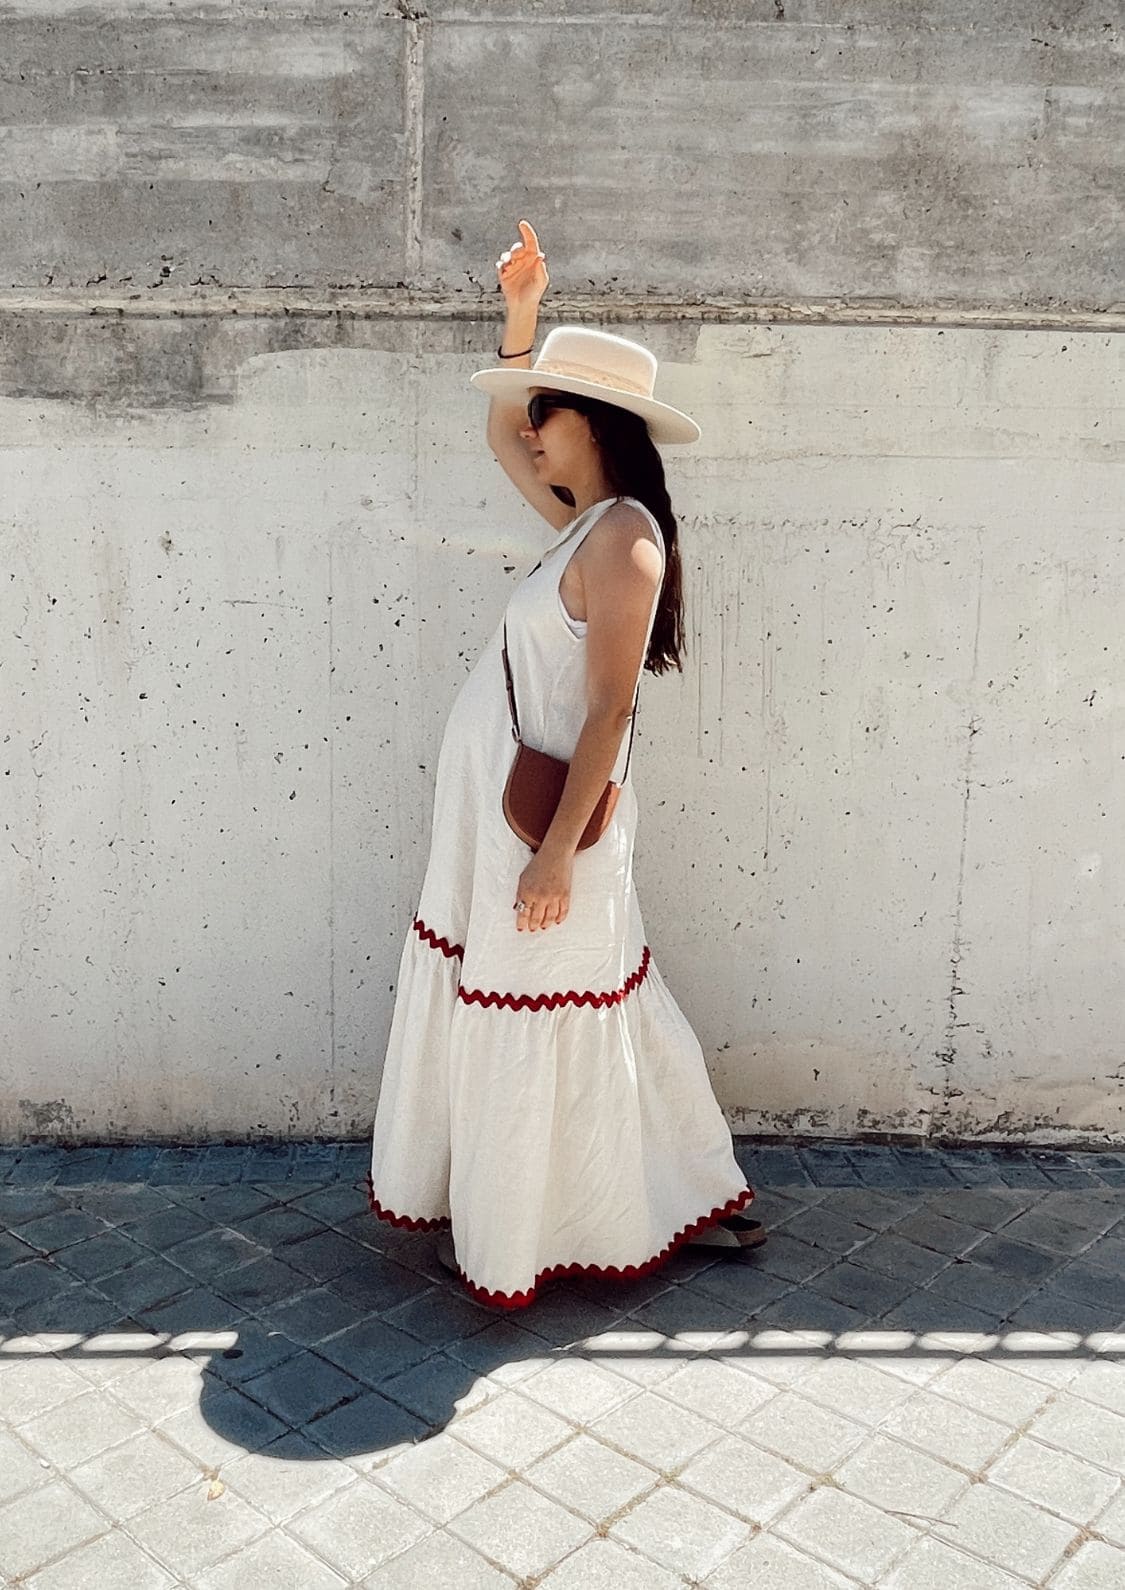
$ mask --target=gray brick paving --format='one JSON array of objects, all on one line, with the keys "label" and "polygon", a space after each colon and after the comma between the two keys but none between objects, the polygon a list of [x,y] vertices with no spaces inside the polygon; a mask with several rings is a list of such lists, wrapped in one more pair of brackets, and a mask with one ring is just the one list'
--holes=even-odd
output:
[{"label": "gray brick paving", "polygon": [[745,1264],[688,1248],[635,1284],[575,1278],[550,1284],[531,1308],[512,1313],[479,1305],[435,1261],[432,1236],[384,1226],[365,1207],[366,1143],[0,1149],[0,1580],[37,1590],[223,1590],[264,1585],[310,1590],[502,1590],[503,1585],[552,1590],[830,1590],[834,1587],[1096,1590],[1125,1583],[1125,1153],[740,1142],[737,1147],[771,1240]]}]

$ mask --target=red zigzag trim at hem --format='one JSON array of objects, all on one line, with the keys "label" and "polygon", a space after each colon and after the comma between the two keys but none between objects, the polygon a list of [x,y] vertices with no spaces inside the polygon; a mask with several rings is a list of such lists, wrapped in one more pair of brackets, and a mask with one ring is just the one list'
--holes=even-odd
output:
[{"label": "red zigzag trim at hem", "polygon": [[[604,992],[571,990],[547,994],[521,995],[465,988],[459,980],[456,991],[461,1003],[514,1010],[553,1010],[567,1005],[603,1007],[619,1003],[646,979],[651,958],[650,946],[644,945],[640,964],[626,979],[620,988]],[[418,918],[412,925],[420,938],[448,958],[463,958],[463,947],[437,935]]]},{"label": "red zigzag trim at hem", "polygon": [[[574,1263],[551,1266],[538,1273],[528,1290],[511,1294],[490,1291],[477,1285],[458,1266],[458,1272],[463,1285],[477,1301],[510,1310],[527,1307],[534,1301],[543,1283],[554,1279],[578,1276],[618,1281],[631,1281],[645,1277],[664,1265],[676,1250],[716,1223],[746,1208],[754,1199],[754,1190],[748,1185],[740,1194],[684,1228],[656,1255],[640,1264],[621,1267]],[[385,1209],[374,1196],[372,1179],[368,1172],[367,1180],[368,1202],[373,1213],[394,1225],[412,1230],[433,1230],[450,1226],[449,1216],[425,1221],[398,1215]]]},{"label": "red zigzag trim at hem", "polygon": [[451,1226],[450,1217],[424,1218],[416,1218],[397,1214],[385,1208],[375,1196],[372,1175],[369,1170],[365,1179],[368,1204],[372,1213],[393,1226],[411,1231],[431,1231]]}]

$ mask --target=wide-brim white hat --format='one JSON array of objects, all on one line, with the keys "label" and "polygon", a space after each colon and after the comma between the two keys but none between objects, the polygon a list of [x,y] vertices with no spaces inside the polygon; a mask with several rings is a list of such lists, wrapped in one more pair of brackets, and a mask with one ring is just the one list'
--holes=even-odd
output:
[{"label": "wide-brim white hat", "polygon": [[527,368],[493,367],[474,373],[469,380],[475,387],[498,397],[518,399],[533,386],[571,392],[620,406],[645,418],[652,442],[669,445],[690,443],[700,439],[701,429],[688,415],[653,397],[657,367],[656,357],[643,345],[612,334],[581,326],[558,326],[549,332],[533,365]]}]

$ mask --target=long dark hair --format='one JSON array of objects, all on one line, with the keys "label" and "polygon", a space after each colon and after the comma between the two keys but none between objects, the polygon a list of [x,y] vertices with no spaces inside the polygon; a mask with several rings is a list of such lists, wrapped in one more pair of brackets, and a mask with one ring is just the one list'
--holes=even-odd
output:
[{"label": "long dark hair", "polygon": [[[615,404],[567,393],[567,403],[586,415],[612,493],[636,497],[649,508],[662,529],[665,546],[665,570],[644,667],[657,675],[673,667],[682,672],[684,648],[682,577],[677,525],[666,486],[662,458],[652,440],[644,418]],[[574,507],[573,495],[566,488],[552,487],[561,500]]]}]

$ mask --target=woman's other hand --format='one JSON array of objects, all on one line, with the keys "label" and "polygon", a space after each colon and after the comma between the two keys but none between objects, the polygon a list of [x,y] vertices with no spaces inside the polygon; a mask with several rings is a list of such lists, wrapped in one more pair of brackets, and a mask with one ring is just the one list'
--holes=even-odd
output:
[{"label": "woman's other hand", "polygon": [[518,223],[521,239],[502,253],[496,262],[499,283],[508,309],[538,306],[549,285],[549,275],[544,254],[541,250],[535,231],[528,221],[521,219]]},{"label": "woman's other hand", "polygon": [[565,920],[569,910],[574,856],[571,851],[555,849],[545,843],[534,855],[519,877],[514,902],[523,900],[531,909],[521,912],[513,910],[518,931],[537,931]]}]

